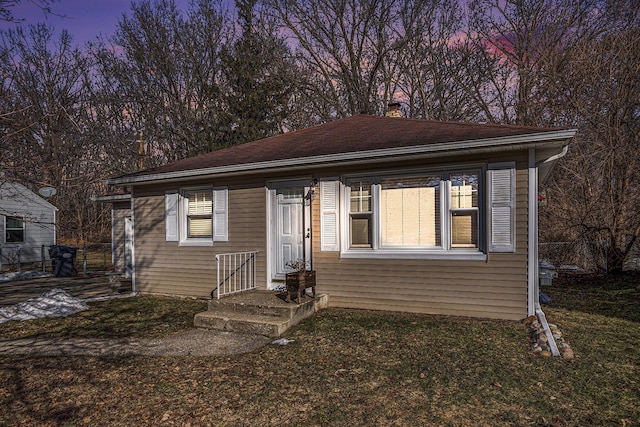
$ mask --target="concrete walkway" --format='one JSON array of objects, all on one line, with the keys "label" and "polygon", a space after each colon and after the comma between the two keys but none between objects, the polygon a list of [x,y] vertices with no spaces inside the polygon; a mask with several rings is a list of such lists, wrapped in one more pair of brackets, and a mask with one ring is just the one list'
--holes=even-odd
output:
[{"label": "concrete walkway", "polygon": [[11,340],[0,340],[0,356],[11,355],[63,356],[118,356],[131,355],[154,356],[217,356],[239,354],[255,351],[269,343],[271,339],[263,336],[239,334],[230,332],[194,329],[186,332],[180,333],[162,339],[139,339],[135,338],[107,339],[70,338],[52,339],[34,338]]},{"label": "concrete walkway", "polygon": [[[10,340],[0,340],[0,355],[75,356],[116,356],[131,355],[154,356],[211,356],[240,354],[254,351],[269,343],[271,339],[265,336],[222,331],[199,329],[194,329],[159,339],[122,338],[114,339],[62,338],[57,339],[33,338]],[[81,299],[123,295],[131,292],[130,283],[124,283],[117,292],[110,285],[108,275],[95,275],[60,278],[50,277],[0,283],[0,306],[13,305],[38,296],[54,288],[62,289],[71,296]]]}]

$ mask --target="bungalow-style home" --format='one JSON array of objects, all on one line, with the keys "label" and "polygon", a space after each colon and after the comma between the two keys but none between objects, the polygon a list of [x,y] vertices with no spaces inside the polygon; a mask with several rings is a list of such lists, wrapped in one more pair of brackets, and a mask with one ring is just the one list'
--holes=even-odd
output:
[{"label": "bungalow-style home", "polygon": [[504,125],[464,123],[359,115],[221,150],[108,180],[109,184],[131,188],[131,217],[133,233],[133,287],[138,292],[207,297],[250,263],[252,273],[243,277],[261,290],[281,287],[292,261],[303,260],[316,272],[317,291],[329,295],[329,306],[510,319],[520,319],[535,313],[538,301],[538,258],[537,187],[544,181],[557,159],[563,156],[575,131]]},{"label": "bungalow-style home", "polygon": [[[40,196],[21,184],[0,178],[0,240],[0,266],[21,263],[38,263],[49,259],[48,247],[56,243],[56,214],[57,208]],[[50,187],[45,187],[44,190],[53,191]],[[48,193],[43,190],[43,195]]]}]

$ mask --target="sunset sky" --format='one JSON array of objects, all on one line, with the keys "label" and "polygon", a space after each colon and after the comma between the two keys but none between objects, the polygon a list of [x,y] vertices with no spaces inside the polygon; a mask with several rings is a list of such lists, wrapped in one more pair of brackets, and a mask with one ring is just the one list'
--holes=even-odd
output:
[{"label": "sunset sky", "polygon": [[[76,43],[83,44],[101,34],[110,35],[114,33],[117,22],[124,13],[129,13],[131,0],[62,0],[52,3],[51,8],[52,13],[47,15],[40,9],[28,0],[23,0],[20,4],[11,9],[16,19],[22,19],[22,23],[8,23],[0,20],[0,29],[13,28],[19,25],[25,25],[43,22],[50,24],[57,30],[67,29],[73,36]],[[176,4],[185,8],[189,4],[189,0],[176,0]]]}]

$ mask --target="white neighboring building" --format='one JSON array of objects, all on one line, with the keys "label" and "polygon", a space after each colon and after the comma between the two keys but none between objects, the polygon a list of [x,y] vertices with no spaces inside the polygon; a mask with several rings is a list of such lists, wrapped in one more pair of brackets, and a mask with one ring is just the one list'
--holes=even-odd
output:
[{"label": "white neighboring building", "polygon": [[48,261],[49,257],[48,251],[49,246],[56,243],[56,214],[57,208],[47,201],[24,186],[18,183],[0,180],[0,265],[15,264],[18,260],[18,254],[21,263],[41,262],[42,258],[42,248],[44,244],[44,256]]}]

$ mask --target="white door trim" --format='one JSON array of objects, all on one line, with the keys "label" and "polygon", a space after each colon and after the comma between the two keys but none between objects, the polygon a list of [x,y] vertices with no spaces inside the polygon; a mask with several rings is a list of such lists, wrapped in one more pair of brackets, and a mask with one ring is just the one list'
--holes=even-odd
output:
[{"label": "white door trim", "polygon": [[132,277],[133,271],[133,253],[134,249],[133,244],[133,223],[131,217],[124,217],[125,224],[124,231],[124,246],[123,255],[124,273],[126,278],[129,279]]},{"label": "white door trim", "polygon": [[296,187],[303,188],[303,237],[305,259],[310,263],[310,239],[306,237],[310,235],[311,221],[310,207],[304,196],[309,192],[309,187],[310,179],[299,178],[290,180],[272,181],[267,183],[266,199],[267,207],[266,223],[267,229],[267,288],[272,289],[282,284],[284,277],[277,276],[277,250],[278,240],[275,234],[278,228],[277,190],[285,188]]}]

